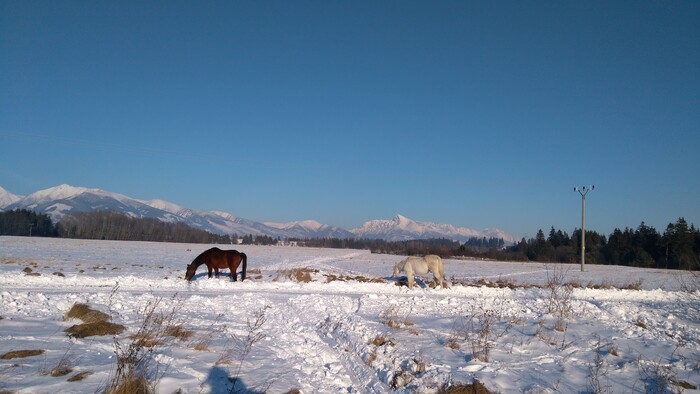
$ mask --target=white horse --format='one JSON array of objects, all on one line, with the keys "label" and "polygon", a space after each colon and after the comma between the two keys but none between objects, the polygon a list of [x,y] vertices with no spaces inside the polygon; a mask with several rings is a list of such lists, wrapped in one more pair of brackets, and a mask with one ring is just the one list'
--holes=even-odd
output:
[{"label": "white horse", "polygon": [[432,273],[437,283],[440,287],[444,287],[444,274],[442,261],[440,257],[436,255],[427,255],[423,257],[419,257],[411,256],[399,262],[395,265],[392,277],[397,277],[400,272],[405,272],[408,280],[408,284],[409,288],[413,288],[415,274],[421,275],[430,272]]}]

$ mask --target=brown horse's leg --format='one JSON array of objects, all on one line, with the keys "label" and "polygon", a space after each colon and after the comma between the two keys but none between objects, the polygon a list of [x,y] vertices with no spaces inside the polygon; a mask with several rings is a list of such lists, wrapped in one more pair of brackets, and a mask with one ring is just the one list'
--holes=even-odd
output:
[{"label": "brown horse's leg", "polygon": [[208,278],[211,278],[212,276],[212,267],[208,267]]},{"label": "brown horse's leg", "polygon": [[220,277],[219,269],[218,267],[214,267],[215,275],[217,279]]}]

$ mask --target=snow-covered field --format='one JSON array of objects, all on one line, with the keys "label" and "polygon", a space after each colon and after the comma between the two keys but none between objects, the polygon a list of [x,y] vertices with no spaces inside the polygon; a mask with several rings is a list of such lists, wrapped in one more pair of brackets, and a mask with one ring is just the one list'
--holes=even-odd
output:
[{"label": "snow-covered field", "polygon": [[[189,339],[165,338],[147,354],[159,393],[222,393],[234,388],[241,392],[285,393],[295,389],[303,393],[332,393],[437,392],[441,387],[480,380],[491,392],[568,393],[597,392],[625,393],[670,391],[700,392],[688,387],[700,385],[700,291],[686,291],[698,282],[690,273],[589,265],[583,274],[578,266],[460,260],[444,260],[449,289],[433,289],[421,282],[414,290],[399,286],[389,277],[400,256],[375,255],[365,251],[282,247],[235,246],[248,255],[248,280],[232,282],[228,276],[209,279],[202,268],[191,283],[183,280],[186,264],[211,245],[0,237],[0,355],[17,350],[45,350],[38,356],[0,360],[0,391],[28,393],[94,393],[104,387],[116,366],[115,346],[125,347],[144,321],[144,306],[157,304],[156,313],[167,317],[175,310],[175,319],[167,321],[191,332]],[[77,301],[111,315],[111,321],[128,327],[120,336],[69,337],[63,330],[81,321],[63,317]],[[292,280],[301,268],[309,268],[311,282]],[[59,364],[73,370],[63,377],[50,376]],[[508,282],[515,288],[468,285],[478,283]],[[69,383],[68,379],[84,371],[92,372],[85,379]],[[571,282],[584,286],[571,289],[563,284]],[[641,286],[641,290],[620,288]],[[430,274],[422,279],[433,282]],[[385,283],[367,281],[379,278]]]}]

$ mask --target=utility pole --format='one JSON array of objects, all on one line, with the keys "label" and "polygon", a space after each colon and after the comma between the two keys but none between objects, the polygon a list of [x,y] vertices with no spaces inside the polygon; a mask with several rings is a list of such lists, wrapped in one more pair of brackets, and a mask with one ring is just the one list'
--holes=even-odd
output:
[{"label": "utility pole", "polygon": [[584,272],[585,260],[585,198],[587,193],[593,190],[596,186],[592,185],[589,187],[585,186],[579,187],[574,187],[574,191],[579,192],[582,198],[582,217],[581,222],[582,220],[581,231],[581,272]]}]

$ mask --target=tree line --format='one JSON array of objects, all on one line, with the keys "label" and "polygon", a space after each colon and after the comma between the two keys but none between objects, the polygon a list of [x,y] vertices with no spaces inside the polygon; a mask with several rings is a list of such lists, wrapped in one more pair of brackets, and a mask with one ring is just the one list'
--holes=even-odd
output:
[{"label": "tree line", "polygon": [[[463,243],[446,239],[437,239],[402,241],[389,241],[373,239],[338,239],[330,238],[296,239],[297,244],[303,246],[334,248],[367,249],[375,253],[410,255],[436,254],[446,258],[458,256],[505,261],[529,261],[571,263],[580,263],[581,229],[575,229],[571,235],[561,230],[557,230],[552,227],[547,236],[541,228],[534,238],[524,239],[507,248],[503,239],[497,238],[473,237]],[[586,262],[590,264],[624,265],[637,267],[694,270],[700,270],[700,231],[681,217],[674,223],[669,223],[663,234],[642,222],[637,229],[615,229],[609,238],[594,231],[585,231]]]},{"label": "tree line", "polygon": [[22,209],[5,212],[0,212],[0,235],[31,236],[56,237],[84,239],[175,242],[186,243],[232,243],[229,236],[215,234],[194,228],[184,223],[167,223],[154,218],[134,218],[119,213],[107,211],[82,212],[64,216],[55,226],[48,215]]},{"label": "tree line", "polygon": [[[663,233],[659,233],[656,229],[647,225],[643,222],[635,229],[626,228],[621,230],[617,227],[608,238],[593,231],[585,231],[586,263],[598,264],[619,265],[649,268],[696,270],[700,269],[700,231],[682,217],[674,223],[669,223]],[[570,238],[567,233],[552,227],[547,237],[540,229],[535,238],[527,240],[523,239],[508,251],[516,256],[534,261],[571,263],[580,262],[580,251],[581,229],[575,230]]]},{"label": "tree line", "polygon": [[[66,216],[54,225],[50,216],[23,209],[0,213],[0,235],[57,237],[91,239],[176,242],[193,243],[276,245],[281,239],[263,235],[221,235],[194,228],[184,223],[166,223],[154,218],[135,218],[114,212],[100,211],[78,213]],[[507,247],[501,238],[472,238],[463,243],[447,239],[392,241],[377,239],[343,239],[331,238],[287,239],[301,246],[331,248],[362,249],[385,254],[416,255],[435,254],[445,257],[461,256],[506,261],[530,261],[572,263],[580,262],[581,229],[575,229],[570,236],[564,231],[551,228],[547,236],[541,228],[534,238],[522,239],[514,245]],[[674,223],[670,223],[662,233],[642,222],[636,229],[616,229],[607,237],[594,231],[585,231],[586,262],[590,264],[604,264],[654,268],[700,270],[700,231],[682,217]]]},{"label": "tree line", "polygon": [[0,235],[30,236],[53,237],[58,236],[57,229],[50,217],[45,214],[38,214],[30,210],[21,209],[4,212],[0,212]]}]

